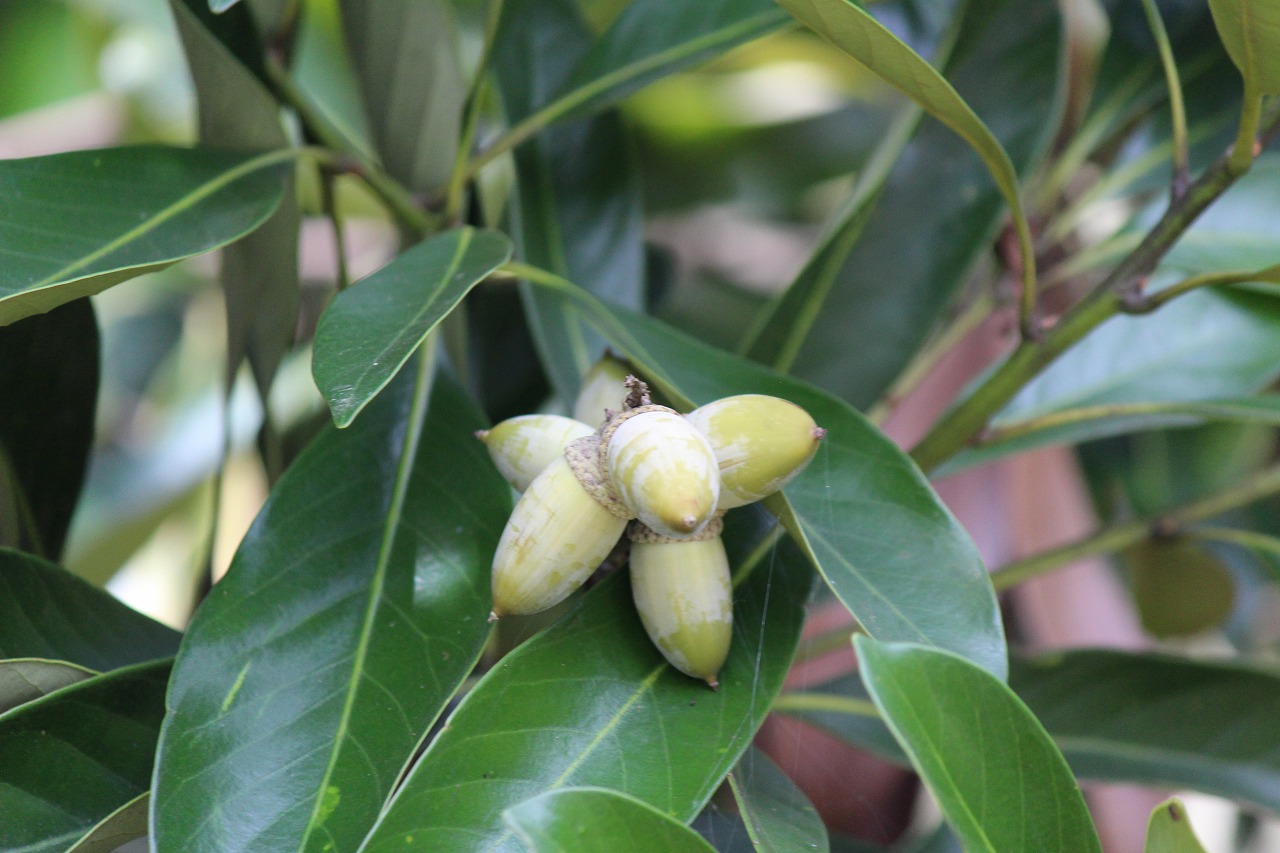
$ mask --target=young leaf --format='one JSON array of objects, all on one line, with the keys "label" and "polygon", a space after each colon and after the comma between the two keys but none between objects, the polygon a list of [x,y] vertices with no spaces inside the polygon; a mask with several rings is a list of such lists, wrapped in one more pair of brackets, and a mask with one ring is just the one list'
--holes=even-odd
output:
[{"label": "young leaf", "polygon": [[755,568],[735,593],[733,642],[716,691],[670,667],[648,639],[633,606],[625,572],[616,572],[586,594],[566,616],[501,660],[467,696],[412,770],[361,851],[476,849],[514,853],[523,847],[500,817],[511,806],[549,791],[578,786],[611,786],[682,822],[694,818],[749,743],[783,681],[797,642],[813,575],[802,557],[787,541],[749,557],[768,529],[760,526],[761,512],[736,511],[728,516],[724,539],[734,569]]},{"label": "young leaf", "polygon": [[164,694],[171,661],[160,661],[134,666],[91,678],[0,715],[0,829],[0,849],[55,853],[66,850],[101,821],[148,789],[156,738],[164,713]]},{"label": "young leaf", "polygon": [[1280,7],[1268,0],[1208,0],[1216,27],[1228,54],[1239,69],[1246,82],[1262,94],[1280,93]]},{"label": "young leaf", "polygon": [[65,661],[102,672],[135,663],[171,656],[177,651],[180,634],[134,611],[106,593],[50,563],[28,554],[0,548],[0,658],[40,658]]},{"label": "young leaf", "polygon": [[489,634],[489,563],[510,508],[509,490],[472,434],[482,421],[461,392],[442,376],[436,380],[424,421],[425,377],[404,375],[390,387],[350,431],[328,430],[288,469],[244,540],[225,579],[215,586],[194,619],[176,665],[156,771],[153,834],[160,849],[230,853],[268,849],[352,849],[365,833],[417,745],[474,664]]},{"label": "young leaf", "polygon": [[66,849],[65,853],[113,853],[127,842],[146,836],[148,829],[148,815],[150,804],[150,792],[144,792],[120,807],[103,819],[73,845]]},{"label": "young leaf", "polygon": [[226,245],[261,224],[280,203],[285,173],[284,154],[259,155],[147,145],[0,161],[0,240],[0,326],[39,313],[183,259]]},{"label": "young leaf", "polygon": [[338,294],[321,317],[314,340],[313,373],[339,427],[349,426],[364,407],[387,385],[431,331],[473,287],[510,258],[512,248],[509,240],[499,232],[465,227],[434,236],[399,255],[387,265]]},{"label": "young leaf", "polygon": [[879,710],[935,797],[966,850],[995,852],[1015,850],[1073,853],[1102,850],[1080,790],[1062,756],[1042,726],[1010,689],[989,673],[952,654],[909,644],[881,643],[860,634],[854,638],[862,677]]},{"label": "young leaf", "polygon": [[753,747],[743,757],[728,777],[742,817],[756,850],[762,853],[797,853],[801,851],[826,851],[830,848],[827,833],[822,820],[806,796],[764,753]]},{"label": "young leaf", "polygon": [[503,817],[532,853],[645,853],[659,850],[671,853],[714,853],[714,849],[695,832],[640,800],[619,792],[602,788],[576,787],[550,791],[505,810]]},{"label": "young leaf", "polygon": [[31,658],[0,660],[0,714],[52,692],[96,675],[94,671],[71,663]]},{"label": "young leaf", "polygon": [[1179,799],[1175,797],[1167,800],[1157,806],[1152,812],[1148,825],[1144,849],[1146,853],[1206,853],[1195,834],[1185,808]]}]

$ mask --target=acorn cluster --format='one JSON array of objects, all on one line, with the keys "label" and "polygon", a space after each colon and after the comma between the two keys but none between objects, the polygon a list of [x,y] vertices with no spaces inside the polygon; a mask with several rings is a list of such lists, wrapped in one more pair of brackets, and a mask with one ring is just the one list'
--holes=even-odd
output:
[{"label": "acorn cluster", "polygon": [[[645,383],[627,375],[621,410],[604,409],[604,424],[596,430],[583,420],[548,414],[515,417],[479,433],[500,472],[521,495],[501,536],[492,568],[493,618],[549,609],[572,594],[607,559],[625,532],[630,542],[630,576],[636,608],[651,640],[674,667],[715,687],[730,644],[732,629],[732,591],[729,565],[720,536],[723,513],[776,492],[807,465],[825,433],[805,410],[786,400],[764,395],[742,395],[720,399],[685,415],[650,401]],[[611,388],[614,401],[621,397],[608,365],[591,376],[574,414],[589,417],[601,384]]]}]

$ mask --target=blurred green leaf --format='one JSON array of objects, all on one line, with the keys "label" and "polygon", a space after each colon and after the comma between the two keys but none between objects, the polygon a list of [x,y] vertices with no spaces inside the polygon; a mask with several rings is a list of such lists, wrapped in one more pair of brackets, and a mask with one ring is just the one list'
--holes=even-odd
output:
[{"label": "blurred green leaf", "polygon": [[939,803],[941,809],[967,850],[999,852],[1015,850],[1058,851],[1102,851],[1082,795],[1063,757],[1036,718],[1009,688],[984,670],[953,654],[908,644],[887,644],[859,634],[854,640],[863,679],[881,713]]},{"label": "blurred green leaf", "polygon": [[671,853],[713,853],[714,849],[692,830],[634,797],[604,788],[576,787],[550,791],[507,809],[502,816],[532,853],[642,853],[659,850]]},{"label": "blurred green leaf", "polygon": [[242,543],[229,571],[196,614],[176,665],[156,771],[154,837],[161,849],[226,853],[272,849],[353,849],[363,837],[417,746],[478,657],[489,634],[489,563],[510,508],[510,490],[471,433],[483,423],[460,391],[442,376],[436,379],[424,422],[425,380],[406,375],[397,380],[350,430],[329,429],[290,467]]},{"label": "blurred green leaf", "polygon": [[412,190],[429,192],[445,182],[452,171],[459,140],[462,108],[468,86],[461,69],[459,35],[451,3],[440,0],[361,0],[340,3],[344,33],[365,105],[365,113],[379,154],[389,174]]},{"label": "blurred green leaf", "polygon": [[[754,570],[735,592],[733,642],[716,691],[670,667],[648,639],[634,609],[625,571],[614,573],[586,594],[566,616],[501,660],[467,696],[411,771],[362,851],[475,849],[518,851],[522,845],[500,819],[507,808],[544,793],[566,787],[611,785],[679,821],[692,820],[748,745],[785,676],[798,638],[813,575],[802,556],[785,540],[750,557]],[[757,510],[730,512],[724,537],[731,564],[740,572],[767,531]]]},{"label": "blurred green leaf", "polygon": [[[1274,215],[1274,200],[1280,191],[1280,152],[1269,152],[1260,156],[1248,173],[1240,178],[1222,197],[1205,211],[1162,261],[1152,278],[1149,289],[1156,290],[1168,283],[1195,275],[1232,270],[1265,270],[1280,263],[1280,224]],[[1159,210],[1148,211],[1138,223],[1149,225]]]},{"label": "blurred green leaf", "polygon": [[313,374],[332,411],[335,424],[345,428],[392,379],[435,326],[454,309],[468,291],[505,262],[511,256],[511,243],[501,232],[464,227],[435,236],[402,253],[385,266],[335,296],[319,322],[314,341]]},{"label": "blurred green leaf", "polygon": [[1280,94],[1280,7],[1267,0],[1208,0],[1218,32],[1228,53],[1246,81],[1246,86],[1256,89],[1260,94]]},{"label": "blurred green leaf", "polygon": [[164,660],[133,666],[94,677],[0,715],[0,815],[0,849],[48,853],[63,852],[105,818],[149,788],[156,737],[165,711],[164,696],[171,661]]},{"label": "blurred green leaf", "polygon": [[1220,626],[1230,616],[1235,595],[1235,586],[1230,572],[1220,559],[1201,545],[1187,539],[1157,540],[1146,542],[1125,551],[1122,556],[1131,569],[1131,590],[1143,628],[1152,635],[1161,638],[1191,635]]},{"label": "blurred green leaf", "polygon": [[829,843],[825,826],[812,804],[804,794],[764,753],[753,747],[749,749],[728,777],[743,820],[757,851],[761,853],[796,853],[800,851],[828,851]]},{"label": "blurred green leaf", "polygon": [[146,836],[148,829],[148,815],[151,795],[147,792],[139,795],[104,818],[64,853],[112,853],[129,841]]},{"label": "blurred green leaf", "polygon": [[172,656],[177,650],[180,634],[123,605],[109,594],[90,585],[57,566],[32,555],[0,547],[0,658],[39,658],[71,662],[101,672],[132,664]]},{"label": "blurred green leaf", "polygon": [[15,504],[23,509],[17,519],[32,525],[14,540],[6,542],[0,530],[0,543],[56,560],[61,556],[67,532],[84,482],[93,436],[99,385],[99,335],[94,310],[88,299],[81,299],[0,328],[0,401],[0,468],[8,461],[7,477],[0,473],[0,483],[11,476]]},{"label": "blurred green leaf", "polygon": [[1175,797],[1160,803],[1152,812],[1148,825],[1144,849],[1146,853],[1206,853],[1195,834],[1185,808],[1180,800]]},{"label": "blurred green leaf", "polygon": [[0,660],[0,714],[59,689],[96,675],[94,671],[71,663],[33,658]]},{"label": "blurred green leaf", "polygon": [[280,203],[285,169],[278,155],[260,155],[146,145],[0,161],[0,196],[11,201],[0,209],[0,325],[37,314],[142,274],[222,246],[259,226]]}]

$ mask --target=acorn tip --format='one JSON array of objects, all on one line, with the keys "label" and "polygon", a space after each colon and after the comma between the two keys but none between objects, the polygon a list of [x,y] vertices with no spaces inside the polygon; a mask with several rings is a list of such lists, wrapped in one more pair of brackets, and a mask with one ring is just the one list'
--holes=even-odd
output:
[{"label": "acorn tip", "polygon": [[827,430],[816,426],[812,428],[811,433],[815,440],[822,440],[827,434]]},{"label": "acorn tip", "polygon": [[479,440],[483,442],[486,441],[490,433],[489,430],[482,429],[474,432],[474,436]]},{"label": "acorn tip", "polygon": [[498,621],[500,617],[496,610],[491,610],[487,621],[490,623],[493,623]]},{"label": "acorn tip", "polygon": [[705,679],[706,682],[713,691],[718,691],[719,684],[718,679],[718,673]]}]

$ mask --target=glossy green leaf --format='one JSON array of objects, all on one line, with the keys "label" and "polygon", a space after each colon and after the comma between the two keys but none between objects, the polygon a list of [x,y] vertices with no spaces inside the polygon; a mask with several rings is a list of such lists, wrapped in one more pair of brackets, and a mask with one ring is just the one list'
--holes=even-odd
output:
[{"label": "glossy green leaf", "polygon": [[[572,279],[608,301],[638,310],[642,305],[644,276],[643,215],[638,177],[629,139],[617,114],[610,112],[547,129],[515,152],[517,188],[510,214],[518,257]],[[591,45],[592,37],[572,0],[512,0],[503,4],[503,19],[495,45],[495,63],[509,120],[516,121],[541,107]],[[568,406],[575,397],[584,373],[602,352],[604,342],[581,323],[573,306],[559,295],[522,286],[522,296],[542,361],[554,388]]]},{"label": "glossy green leaf", "polygon": [[467,87],[460,61],[459,35],[451,3],[441,0],[362,0],[340,3],[344,33],[364,101],[366,116],[377,150],[390,175],[415,191],[435,190],[448,179],[458,145],[462,107]]},{"label": "glossy green leaf", "polygon": [[1207,853],[1195,834],[1185,808],[1180,800],[1175,797],[1167,800],[1157,806],[1152,812],[1148,825],[1144,849],[1145,853]]},{"label": "glossy green leaf", "polygon": [[37,314],[131,278],[229,243],[260,225],[280,203],[285,170],[278,155],[252,155],[201,149],[184,149],[148,145],[0,161],[0,268],[0,325]]},{"label": "glossy green leaf", "polygon": [[197,612],[177,660],[156,772],[153,835],[160,849],[230,853],[237,851],[352,849],[367,831],[413,751],[475,662],[489,634],[489,565],[510,506],[510,492],[472,432],[483,423],[459,390],[442,376],[436,380],[424,422],[422,412],[426,391],[421,377],[402,376],[349,431],[328,430],[290,467],[242,543],[229,571]]},{"label": "glossy green leaf", "polygon": [[950,653],[908,644],[888,644],[860,635],[855,637],[861,675],[876,705],[936,799],[948,821],[967,850],[996,852],[1016,850],[1076,852],[1102,850],[1079,787],[1060,752],[1032,713],[1007,686],[973,664]]},{"label": "glossy green leaf", "polygon": [[0,715],[0,829],[0,849],[46,853],[62,853],[104,819],[149,788],[156,738],[164,713],[164,694],[171,661],[142,664],[97,676]]},{"label": "glossy green leaf", "polygon": [[532,853],[646,853],[659,850],[671,853],[714,853],[714,849],[695,832],[636,798],[604,788],[576,787],[550,791],[507,809],[502,816]]},{"label": "glossy green leaf", "polygon": [[[280,362],[292,342],[299,306],[298,248],[300,217],[292,181],[287,182],[280,205],[265,223],[222,251],[220,276],[227,310],[228,354],[228,388],[242,361],[247,357],[264,400]],[[207,26],[185,0],[169,0],[196,90],[198,138],[206,146],[239,150],[274,150],[290,145],[281,123],[281,107],[269,90]],[[215,19],[223,39],[256,46],[259,40],[247,8]],[[245,51],[259,57],[262,49],[246,46]]]},{"label": "glossy green leaf", "polygon": [[[668,666],[647,637],[634,610],[626,572],[616,572],[587,593],[567,615],[501,660],[463,701],[411,772],[361,851],[456,850],[520,851],[523,847],[500,817],[507,808],[549,791],[578,786],[608,786],[635,797],[678,821],[692,820],[751,741],[787,671],[796,644],[813,575],[794,547],[784,541],[750,558],[759,563],[735,592],[733,642],[716,691]],[[759,523],[761,512],[748,510],[729,514],[724,538],[732,566],[738,571],[766,531]]]},{"label": "glossy green leaf", "polygon": [[832,590],[872,636],[882,639],[912,641],[956,651],[1003,678],[1008,665],[999,610],[984,565],[971,540],[907,456],[855,410],[825,392],[688,337],[649,317],[604,307],[579,294],[578,303],[616,349],[644,369],[645,375],[678,403],[682,397],[696,405],[737,393],[765,393],[783,397],[804,407],[827,432],[822,448],[807,469],[783,490],[787,500],[769,499],[804,546]]},{"label": "glossy green leaf", "polygon": [[510,258],[512,248],[509,240],[499,232],[465,227],[435,236],[400,254],[388,264],[337,295],[322,316],[314,338],[313,373],[339,427],[350,425],[363,408],[389,383],[429,333],[473,287]]},{"label": "glossy green leaf", "polygon": [[[828,389],[860,409],[873,404],[886,390],[943,315],[959,289],[989,253],[1004,214],[1004,205],[981,160],[966,148],[949,129],[933,119],[926,119],[893,167],[859,236],[852,218],[838,224],[792,285],[826,294],[809,333],[794,356],[794,374]],[[950,83],[989,124],[1020,172],[1035,169],[1051,138],[1061,110],[1061,17],[1053,3],[1016,0],[976,0],[965,5],[943,68]],[[775,363],[786,336],[775,331],[774,343],[761,342],[751,355]],[[777,311],[774,322],[785,331],[803,313],[798,309],[795,317]],[[845,0],[830,0],[843,8]]]},{"label": "glossy green leaf", "polygon": [[1263,94],[1280,93],[1280,7],[1268,0],[1208,0],[1217,30],[1228,53],[1246,81],[1246,85]]},{"label": "glossy green leaf", "polygon": [[126,665],[170,656],[177,652],[179,633],[130,609],[105,592],[77,578],[61,568],[29,554],[0,548],[0,658],[40,658],[65,661],[102,672]]},{"label": "glossy green leaf", "polygon": [[741,815],[756,850],[762,853],[796,853],[800,851],[828,851],[829,843],[825,826],[812,804],[800,789],[761,751],[751,748],[728,777]]},{"label": "glossy green leaf", "polygon": [[33,658],[0,660],[0,714],[52,692],[96,675],[94,671],[71,663]]},{"label": "glossy green leaf", "polygon": [[148,815],[150,803],[150,793],[145,791],[103,819],[73,845],[67,849],[64,853],[113,853],[125,843],[146,835],[148,830]]},{"label": "glossy green leaf", "polygon": [[[86,298],[0,328],[0,401],[0,491],[8,484],[14,506],[20,508],[10,519],[22,522],[16,536],[4,536],[5,523],[0,521],[0,543],[58,560],[82,487],[92,443],[99,387],[99,333],[93,307]],[[1,516],[5,500],[0,497]]]}]

